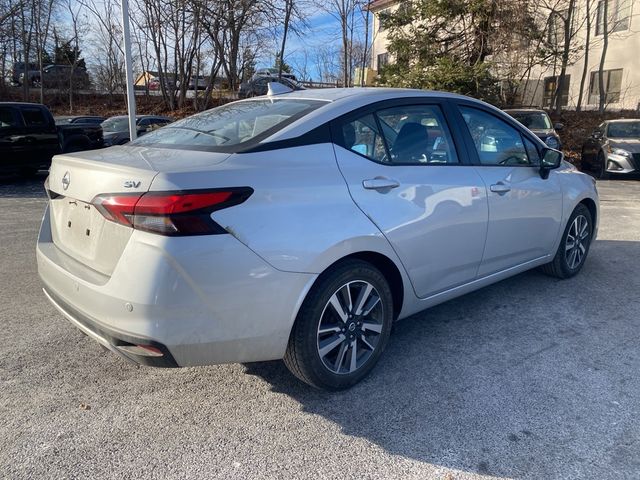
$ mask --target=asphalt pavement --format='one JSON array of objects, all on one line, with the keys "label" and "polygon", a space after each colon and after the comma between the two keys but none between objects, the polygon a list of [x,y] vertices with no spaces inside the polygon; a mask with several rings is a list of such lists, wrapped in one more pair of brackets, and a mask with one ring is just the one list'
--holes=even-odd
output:
[{"label": "asphalt pavement", "polygon": [[543,479],[640,479],[640,180],[603,181],[597,184],[602,197],[600,231],[581,274],[561,282],[533,270],[429,310],[397,324],[381,363],[366,380],[349,391],[331,394],[315,391],[293,378],[281,362],[163,370],[132,365],[103,349],[68,323],[44,298],[37,275],[34,251],[39,224],[46,202],[40,177],[34,180],[0,179],[0,478],[19,479],[67,478],[248,479],[261,478],[304,479],[334,478],[435,479],[524,478]]}]

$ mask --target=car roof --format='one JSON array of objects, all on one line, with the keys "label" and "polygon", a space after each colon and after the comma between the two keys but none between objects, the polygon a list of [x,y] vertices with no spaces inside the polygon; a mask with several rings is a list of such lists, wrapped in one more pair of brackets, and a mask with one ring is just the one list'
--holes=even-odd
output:
[{"label": "car roof", "polygon": [[349,88],[334,88],[298,90],[276,95],[271,97],[267,96],[254,97],[240,102],[270,99],[289,99],[316,100],[325,102],[325,104],[292,123],[262,141],[265,143],[297,137],[333,119],[357,109],[379,101],[410,98],[417,99],[439,99],[446,98],[463,100],[480,104],[499,112],[501,111],[495,107],[475,99],[465,96],[447,92],[411,89],[370,87],[353,87]]},{"label": "car roof", "polygon": [[621,123],[636,122],[640,121],[640,118],[632,119],[634,118],[630,119],[617,119],[607,120],[606,123]]}]

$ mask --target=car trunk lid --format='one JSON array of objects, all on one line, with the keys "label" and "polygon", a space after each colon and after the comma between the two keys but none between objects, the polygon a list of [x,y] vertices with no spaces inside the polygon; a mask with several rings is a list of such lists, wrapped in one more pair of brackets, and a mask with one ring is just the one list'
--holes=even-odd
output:
[{"label": "car trunk lid", "polygon": [[107,220],[91,202],[97,195],[120,193],[131,194],[147,192],[154,178],[161,172],[200,170],[224,161],[229,155],[209,152],[189,152],[167,149],[155,149],[136,147],[113,147],[108,149],[54,156],[46,186],[49,192],[52,236],[55,245],[66,254],[86,266],[105,275],[111,275],[133,232],[132,228]]}]

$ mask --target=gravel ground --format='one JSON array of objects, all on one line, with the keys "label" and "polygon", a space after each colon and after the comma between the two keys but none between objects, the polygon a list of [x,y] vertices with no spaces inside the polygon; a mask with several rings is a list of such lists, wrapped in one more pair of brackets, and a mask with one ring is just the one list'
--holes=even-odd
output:
[{"label": "gravel ground", "polygon": [[40,178],[34,181],[0,180],[0,478],[227,478],[398,478],[407,479],[550,478],[640,479],[640,302],[640,182],[624,180],[599,182],[603,208],[600,232],[581,275],[561,282],[531,271],[439,306],[398,324],[383,359],[368,379],[349,391],[330,395],[311,390],[291,377],[280,362],[167,370],[137,367],[121,360],[81,334],[50,306],[41,292],[34,257],[34,244],[45,201]]}]

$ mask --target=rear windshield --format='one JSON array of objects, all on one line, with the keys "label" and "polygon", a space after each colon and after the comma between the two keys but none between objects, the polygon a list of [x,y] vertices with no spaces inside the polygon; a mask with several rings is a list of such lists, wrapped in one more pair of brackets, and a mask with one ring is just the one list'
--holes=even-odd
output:
[{"label": "rear windshield", "polygon": [[548,130],[552,128],[551,122],[547,114],[543,112],[509,112],[512,117],[514,118],[526,127],[532,130]]},{"label": "rear windshield", "polygon": [[627,122],[609,123],[608,129],[607,136],[611,138],[633,138],[640,139],[640,121],[635,122]]},{"label": "rear windshield", "polygon": [[129,123],[128,117],[114,117],[104,121],[101,125],[104,132],[124,132],[128,131],[129,127]]},{"label": "rear windshield", "polygon": [[203,112],[173,123],[159,130],[147,134],[130,143],[133,146],[150,146],[231,152],[239,151],[267,137],[326,103],[322,101],[301,99],[261,99],[232,103]]}]

